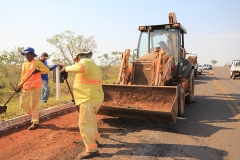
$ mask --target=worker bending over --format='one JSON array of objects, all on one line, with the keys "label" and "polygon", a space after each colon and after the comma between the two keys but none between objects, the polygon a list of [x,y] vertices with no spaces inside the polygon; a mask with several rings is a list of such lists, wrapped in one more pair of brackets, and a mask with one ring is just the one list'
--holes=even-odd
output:
[{"label": "worker bending over", "polygon": [[99,136],[100,136],[97,129],[97,123],[96,114],[103,102],[103,98],[102,81],[101,74],[100,70],[94,61],[90,59],[92,56],[92,52],[83,52],[79,51],[77,55],[73,60],[76,62],[75,65],[71,66],[64,67],[61,71],[61,75],[65,80],[67,77],[67,72],[71,72],[76,74],[73,87],[73,91],[75,102],[75,104],[80,106],[79,111],[79,127],[82,138],[86,147],[86,151],[80,153],[77,158],[89,158],[94,157],[98,155],[98,147],[96,141]]},{"label": "worker bending over", "polygon": [[75,104],[80,106],[79,111],[79,127],[82,138],[86,147],[86,151],[82,152],[78,154],[77,159],[82,158],[89,158],[94,157],[98,155],[98,147],[96,142],[98,137],[100,136],[97,129],[97,125],[96,114],[103,102],[104,95],[103,93],[102,86],[101,73],[99,68],[91,58],[92,56],[92,52],[83,52],[79,51],[74,61],[76,62],[75,65],[71,66],[64,67],[61,71],[61,76],[66,80],[68,75],[67,72],[71,72],[76,74],[74,83],[73,88],[74,100],[75,98]]},{"label": "worker bending over", "polygon": [[49,72],[49,68],[46,66],[39,60],[33,59],[37,56],[35,53],[33,48],[29,47],[22,51],[21,54],[26,56],[27,61],[23,63],[22,67],[21,80],[21,84],[29,75],[33,74],[30,79],[27,80],[23,85],[23,87],[18,89],[17,92],[20,92],[22,88],[23,89],[22,94],[20,98],[20,105],[22,109],[32,116],[32,121],[31,119],[32,125],[27,129],[32,130],[37,129],[39,126],[39,112],[40,98],[42,85],[41,72],[42,74],[46,74]]}]

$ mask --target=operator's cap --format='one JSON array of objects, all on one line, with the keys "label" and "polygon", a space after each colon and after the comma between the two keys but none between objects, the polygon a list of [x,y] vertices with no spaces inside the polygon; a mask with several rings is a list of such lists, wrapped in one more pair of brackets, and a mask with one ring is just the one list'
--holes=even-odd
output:
[{"label": "operator's cap", "polygon": [[75,58],[73,59],[76,63],[78,60],[78,55],[89,55],[89,58],[91,58],[93,54],[92,51],[86,51],[86,49],[80,49],[80,51],[79,49]]},{"label": "operator's cap", "polygon": [[41,55],[41,57],[48,58],[50,56],[45,52],[44,51]]},{"label": "operator's cap", "polygon": [[27,53],[32,52],[34,55],[35,58],[37,55],[36,53],[35,55],[35,50],[31,47],[27,47],[24,49],[25,50],[21,52],[22,55],[26,55]]}]

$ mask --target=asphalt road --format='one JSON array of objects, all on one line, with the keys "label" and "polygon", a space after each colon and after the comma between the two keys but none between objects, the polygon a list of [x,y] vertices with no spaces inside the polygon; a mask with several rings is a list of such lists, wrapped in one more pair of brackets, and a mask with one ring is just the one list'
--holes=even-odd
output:
[{"label": "asphalt road", "polygon": [[[132,120],[117,119],[116,122],[111,119],[104,119],[102,120],[112,127],[106,134],[102,136],[103,149],[99,150],[104,154],[108,154],[110,159],[199,159],[204,160],[227,159],[236,160],[240,159],[240,124],[239,120],[240,106],[240,79],[233,80],[229,78],[229,68],[223,67],[216,67],[213,71],[213,75],[209,75],[209,71],[204,71],[203,75],[198,75],[195,81],[195,96],[194,101],[197,103],[186,105],[184,116],[178,119],[176,124],[170,123],[157,123]],[[105,131],[104,126],[100,127],[100,131]]]},{"label": "asphalt road", "polygon": [[[97,159],[129,159],[133,160],[158,159],[173,159],[177,160],[184,159],[193,159],[208,160],[223,159],[236,160],[240,159],[240,99],[240,78],[235,80],[229,79],[228,67],[217,67],[213,69],[214,75],[209,75],[209,71],[204,71],[203,75],[198,75],[195,81],[195,94],[194,103],[186,105],[183,117],[177,119],[177,123],[169,123],[151,122],[140,120],[135,120],[98,116],[99,122],[99,131],[101,134],[99,149],[100,155]],[[67,159],[73,159],[84,147],[77,126],[77,111],[63,116],[44,122],[39,130],[31,132],[26,130],[26,127],[18,132],[5,136],[0,139],[0,159]]]}]

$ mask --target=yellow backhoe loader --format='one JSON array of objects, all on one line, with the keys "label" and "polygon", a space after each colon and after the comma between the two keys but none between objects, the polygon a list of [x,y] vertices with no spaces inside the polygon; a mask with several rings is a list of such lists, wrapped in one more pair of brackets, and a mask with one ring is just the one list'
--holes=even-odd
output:
[{"label": "yellow backhoe loader", "polygon": [[194,96],[194,65],[186,58],[186,52],[184,48],[184,36],[187,32],[181,24],[177,22],[176,16],[174,12],[169,13],[169,24],[157,25],[139,26],[140,35],[138,43],[137,53],[137,57],[130,66],[129,64],[130,52],[128,48],[122,55],[122,61],[117,84],[103,85],[104,94],[104,102],[99,111],[98,114],[120,117],[144,119],[148,120],[176,122],[177,116],[182,116],[184,109],[185,103],[191,103]]}]

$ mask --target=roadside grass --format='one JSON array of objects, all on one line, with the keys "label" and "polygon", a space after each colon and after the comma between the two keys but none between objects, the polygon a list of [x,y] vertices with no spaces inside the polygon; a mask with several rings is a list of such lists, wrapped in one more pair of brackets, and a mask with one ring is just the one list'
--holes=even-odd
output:
[{"label": "roadside grass", "polygon": [[[20,106],[19,102],[19,98],[15,97],[12,101],[9,102],[7,106],[7,110],[6,114],[0,114],[0,122],[13,118],[26,114],[22,109]],[[67,94],[61,95],[60,93],[60,100],[58,101],[56,101],[56,97],[49,97],[49,99],[47,103],[45,104],[40,103],[40,110],[44,110],[44,109],[52,107],[57,106],[68,103],[72,102],[71,101],[71,96]]]}]

